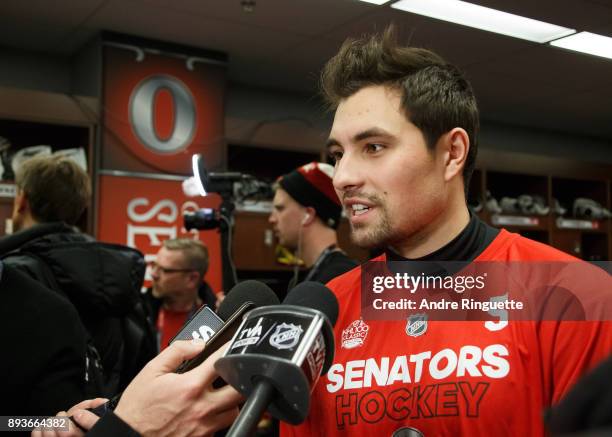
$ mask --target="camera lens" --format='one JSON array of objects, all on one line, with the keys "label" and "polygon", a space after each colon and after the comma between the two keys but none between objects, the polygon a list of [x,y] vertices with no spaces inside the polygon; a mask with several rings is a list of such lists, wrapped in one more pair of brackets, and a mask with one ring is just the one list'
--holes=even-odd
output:
[{"label": "camera lens", "polygon": [[219,228],[220,220],[216,210],[209,208],[204,208],[193,212],[188,212],[183,215],[185,229],[189,231],[192,229],[203,230]]}]

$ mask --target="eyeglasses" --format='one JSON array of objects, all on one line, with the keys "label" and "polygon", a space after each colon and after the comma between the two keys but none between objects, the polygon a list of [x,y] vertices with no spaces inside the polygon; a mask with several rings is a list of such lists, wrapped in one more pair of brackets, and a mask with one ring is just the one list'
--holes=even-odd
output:
[{"label": "eyeglasses", "polygon": [[159,265],[155,262],[150,262],[149,265],[152,271],[158,271],[164,274],[166,274],[178,272],[188,272],[195,271],[195,269],[187,268],[180,269],[178,268],[169,268],[163,267]]}]

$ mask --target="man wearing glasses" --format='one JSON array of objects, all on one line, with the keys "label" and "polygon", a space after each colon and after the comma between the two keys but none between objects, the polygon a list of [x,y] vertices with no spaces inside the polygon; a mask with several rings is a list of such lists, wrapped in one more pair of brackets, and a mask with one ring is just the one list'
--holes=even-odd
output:
[{"label": "man wearing glasses", "polygon": [[159,347],[160,351],[166,348],[169,342],[180,330],[187,320],[204,304],[214,309],[216,298],[209,286],[203,280],[208,268],[209,262],[208,251],[206,247],[201,241],[185,238],[165,240],[157,254],[156,261],[149,265],[153,283],[146,296],[150,306],[152,317],[158,333]]}]

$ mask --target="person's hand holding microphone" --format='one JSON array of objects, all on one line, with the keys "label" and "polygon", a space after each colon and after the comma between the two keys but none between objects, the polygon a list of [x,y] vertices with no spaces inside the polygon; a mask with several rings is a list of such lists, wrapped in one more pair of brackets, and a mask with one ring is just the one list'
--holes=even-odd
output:
[{"label": "person's hand holding microphone", "polygon": [[[214,363],[224,353],[226,346],[219,349],[198,366],[182,374],[174,373],[178,366],[185,361],[193,358],[202,351],[205,343],[201,340],[175,342],[146,365],[125,390],[113,414],[142,436],[153,435],[158,436],[209,435],[218,430],[228,427],[238,415],[238,405],[244,398],[229,385],[218,389],[213,388],[213,381],[219,376],[214,369]],[[86,429],[88,435],[104,435],[108,432],[101,427],[105,421],[86,409],[105,403],[106,399],[94,399],[81,402],[73,407],[67,412],[62,412],[58,415],[69,415],[83,430],[71,424],[70,431],[33,431],[32,437],[73,436],[83,436]]]}]

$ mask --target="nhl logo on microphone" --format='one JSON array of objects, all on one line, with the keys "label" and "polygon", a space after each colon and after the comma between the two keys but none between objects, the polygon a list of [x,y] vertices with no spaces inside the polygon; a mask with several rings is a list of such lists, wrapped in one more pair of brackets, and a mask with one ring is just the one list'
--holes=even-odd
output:
[{"label": "nhl logo on microphone", "polygon": [[427,315],[423,313],[424,314],[414,314],[408,317],[407,322],[405,329],[406,334],[412,337],[417,337],[423,335],[427,330],[428,325],[427,320]]},{"label": "nhl logo on microphone", "polygon": [[282,323],[276,327],[274,332],[271,336],[269,341],[270,345],[280,350],[290,349],[297,345],[300,339],[300,337],[303,331],[300,325]]}]

